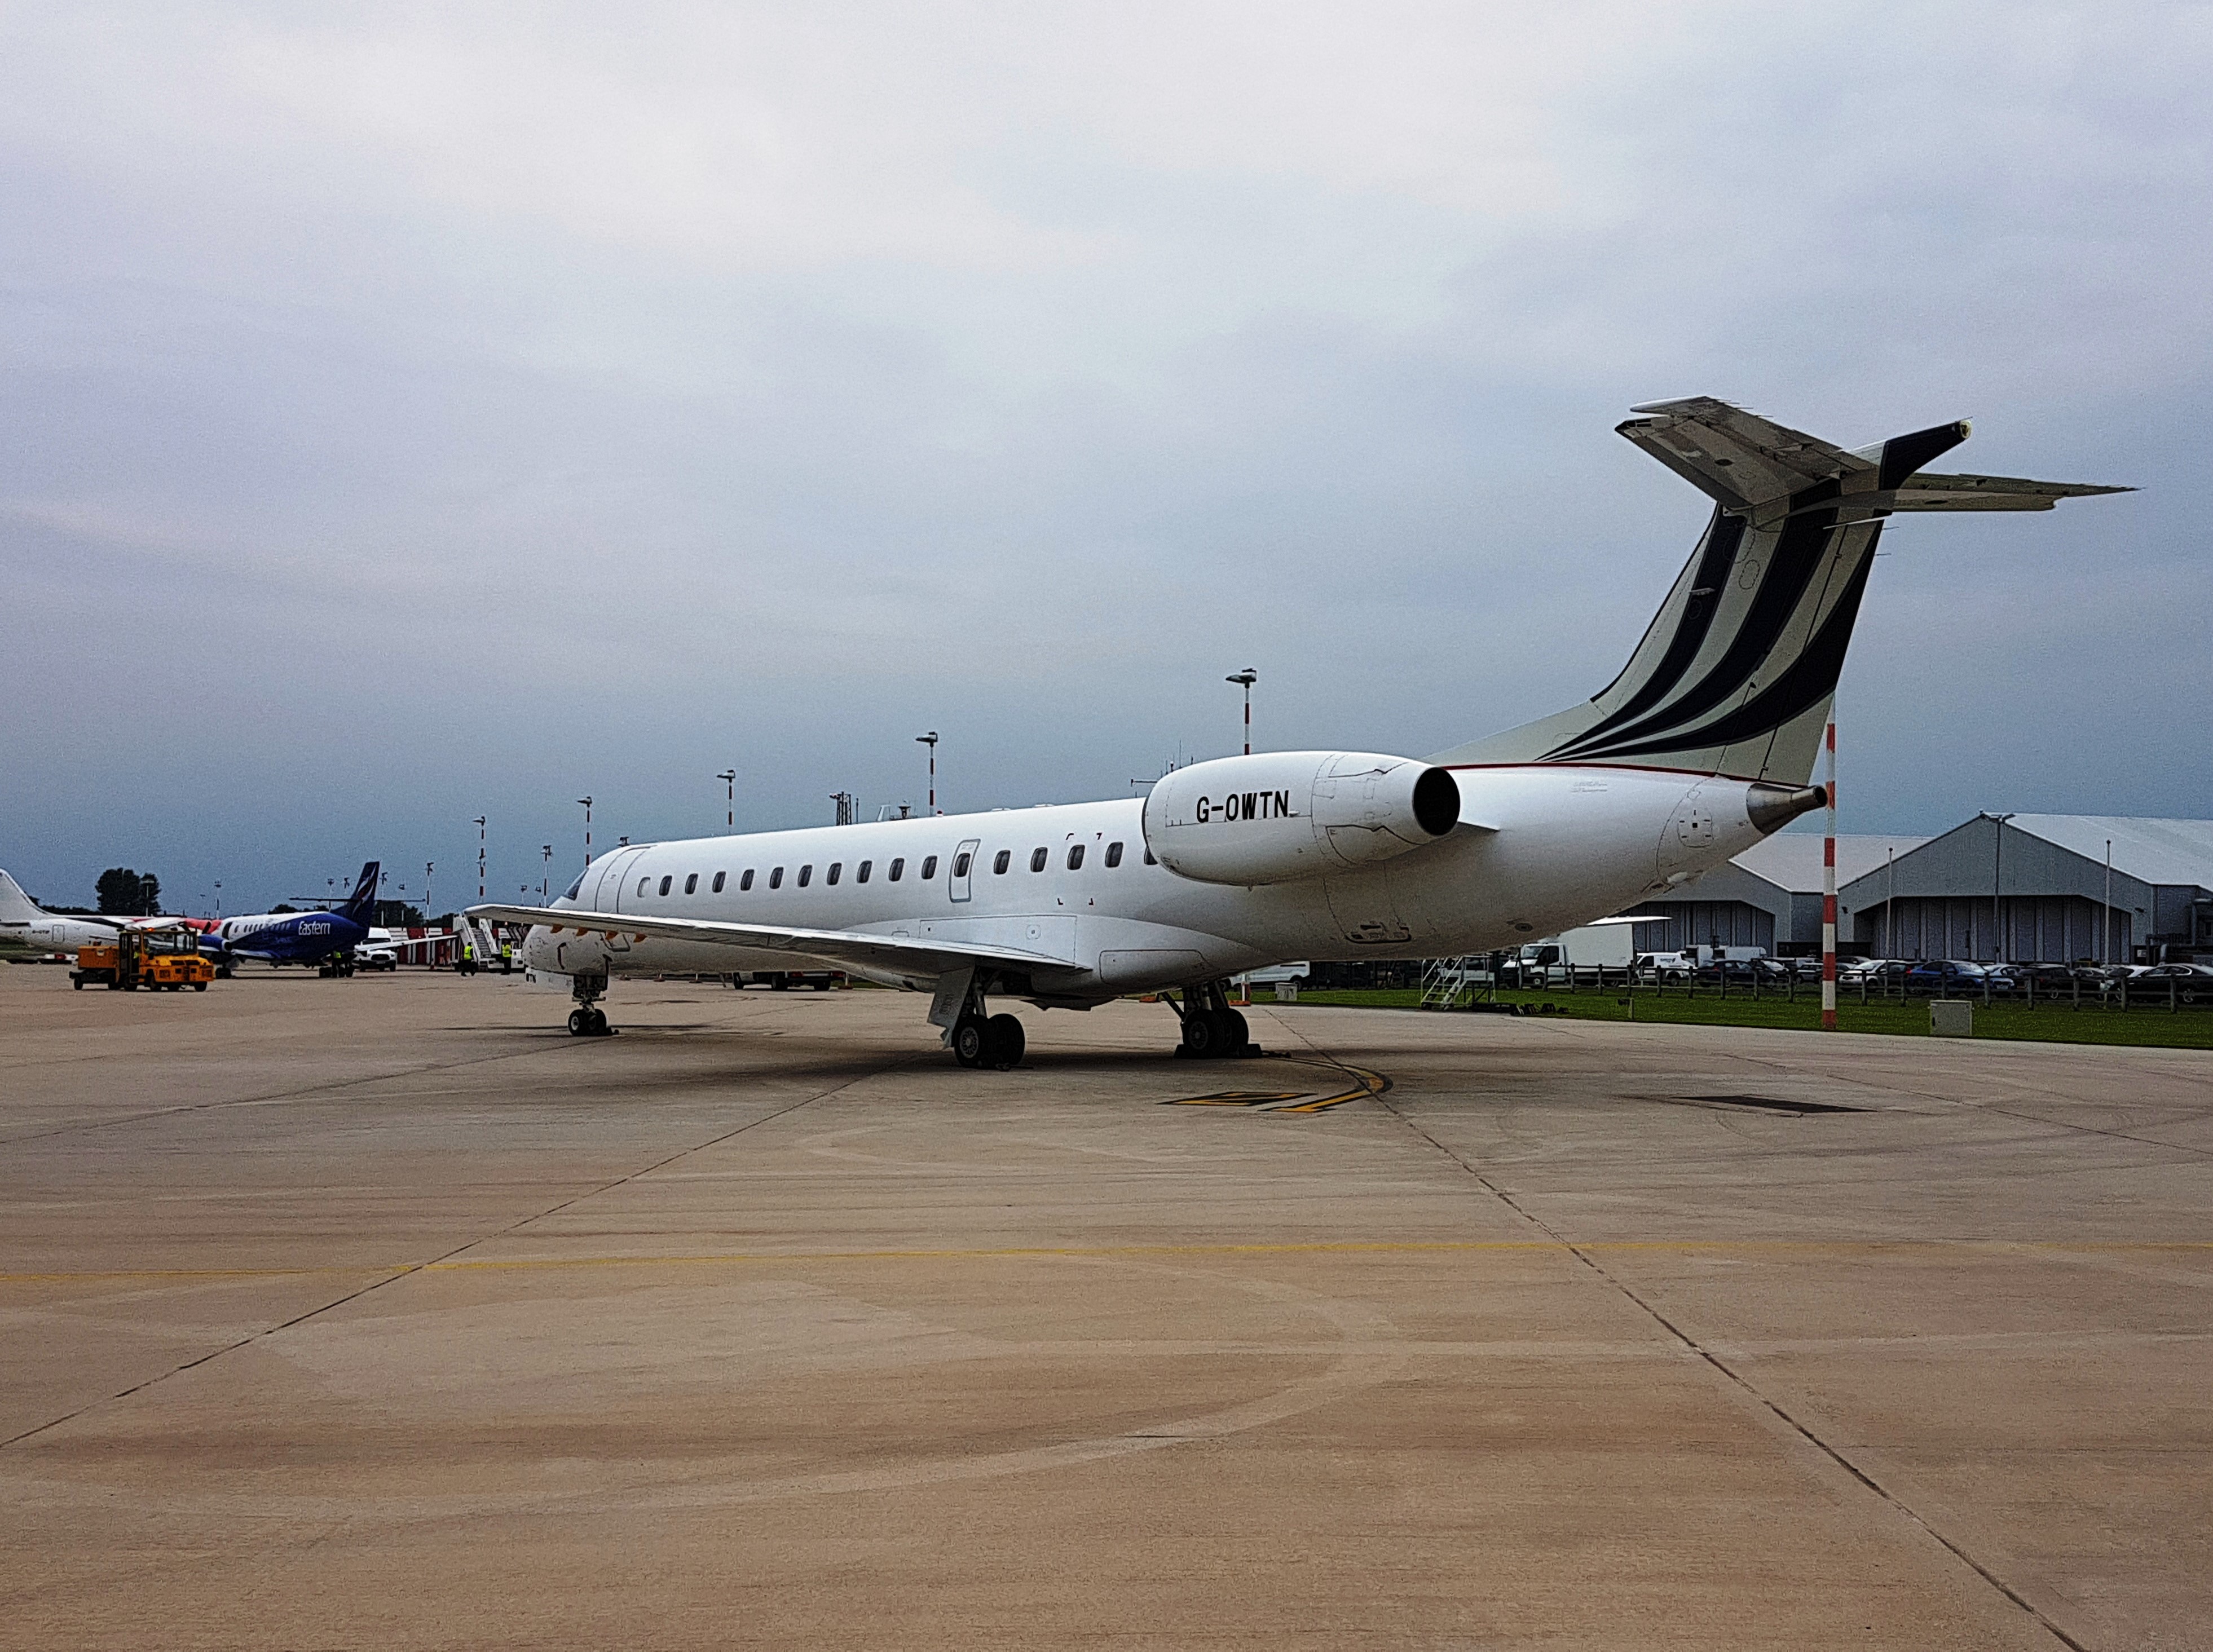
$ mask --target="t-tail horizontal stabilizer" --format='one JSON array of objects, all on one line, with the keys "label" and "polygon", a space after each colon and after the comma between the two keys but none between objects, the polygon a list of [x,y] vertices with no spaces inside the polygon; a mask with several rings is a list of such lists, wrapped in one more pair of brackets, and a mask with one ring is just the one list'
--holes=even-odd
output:
[{"label": "t-tail horizontal stabilizer", "polygon": [[1717,501],[1706,532],[1622,674],[1588,703],[1430,759],[1442,765],[1552,764],[1616,765],[1727,775],[1798,788],[1809,781],[1884,518],[1898,511],[2051,509],[2059,498],[2127,491],[2128,488],[1929,472],[1921,468],[1968,438],[1965,420],[1911,433],[1863,448],[1844,449],[1710,397],[1644,405],[1619,431]]}]

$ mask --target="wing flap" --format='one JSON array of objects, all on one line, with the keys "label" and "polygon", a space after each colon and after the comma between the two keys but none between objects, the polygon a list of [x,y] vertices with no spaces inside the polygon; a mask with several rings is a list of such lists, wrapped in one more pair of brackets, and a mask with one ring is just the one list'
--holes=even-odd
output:
[{"label": "wing flap", "polygon": [[1082,972],[1085,966],[1072,960],[1013,948],[852,931],[838,931],[488,903],[467,908],[467,917],[546,926],[552,930],[674,939],[755,949],[788,952],[826,962],[920,976],[936,976],[956,969],[982,965],[1042,972]]}]

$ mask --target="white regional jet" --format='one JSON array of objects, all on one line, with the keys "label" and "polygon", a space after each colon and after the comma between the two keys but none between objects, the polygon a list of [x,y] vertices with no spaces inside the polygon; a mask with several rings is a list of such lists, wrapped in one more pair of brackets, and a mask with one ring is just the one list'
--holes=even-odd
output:
[{"label": "white regional jet", "polygon": [[35,905],[7,872],[0,869],[0,953],[30,954],[73,953],[84,945],[113,942],[119,929],[144,920],[51,913]]},{"label": "white regional jet", "polygon": [[2049,510],[2058,498],[2127,490],[1923,471],[1969,433],[1957,422],[1850,452],[1709,397],[1647,405],[1619,430],[1717,502],[1705,533],[1621,674],[1594,698],[1536,722],[1421,760],[1369,753],[1288,751],[1204,761],[1168,774],[1143,798],[628,846],[592,865],[552,907],[479,905],[472,915],[533,924],[522,954],[530,970],[568,978],[576,1034],[608,1030],[598,1003],[615,974],[785,969],[802,960],[931,995],[930,1020],[966,1066],[1012,1067],[1026,1043],[1019,1019],[987,1009],[991,995],[1080,1010],[1131,991],[1179,989],[1183,1050],[1194,1057],[1245,1053],[1247,1031],[1223,991],[1226,977],[1289,959],[1417,958],[1492,950],[1589,922],[1689,880],[1825,802],[1813,778],[1818,748],[1884,519],[1906,510]]}]

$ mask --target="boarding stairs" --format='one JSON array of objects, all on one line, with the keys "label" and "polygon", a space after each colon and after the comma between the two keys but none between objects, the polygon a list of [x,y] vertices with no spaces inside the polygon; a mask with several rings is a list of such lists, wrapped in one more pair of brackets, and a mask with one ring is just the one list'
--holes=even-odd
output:
[{"label": "boarding stairs", "polygon": [[1475,962],[1475,954],[1424,960],[1421,987],[1420,1008],[1426,1009],[1450,1009],[1457,1007],[1463,995],[1469,991],[1468,975]]}]

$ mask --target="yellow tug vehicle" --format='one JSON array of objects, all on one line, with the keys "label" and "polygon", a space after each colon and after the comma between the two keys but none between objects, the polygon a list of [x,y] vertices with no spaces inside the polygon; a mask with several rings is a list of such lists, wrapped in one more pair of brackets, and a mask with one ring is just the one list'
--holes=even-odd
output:
[{"label": "yellow tug vehicle", "polygon": [[88,984],[117,990],[181,991],[186,987],[204,992],[215,977],[215,966],[198,951],[198,933],[183,924],[171,926],[122,930],[112,942],[99,942],[81,947],[70,978],[73,988],[79,991]]}]

